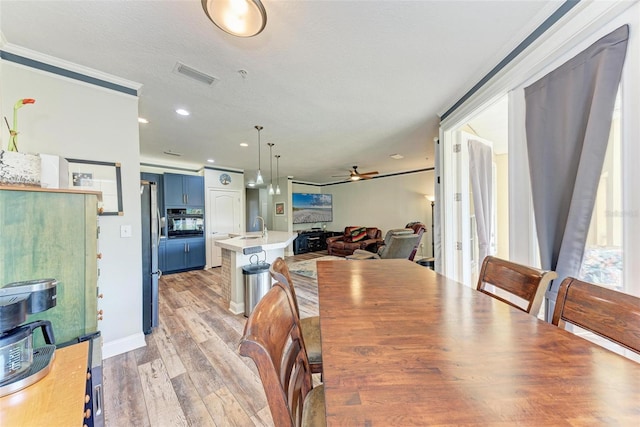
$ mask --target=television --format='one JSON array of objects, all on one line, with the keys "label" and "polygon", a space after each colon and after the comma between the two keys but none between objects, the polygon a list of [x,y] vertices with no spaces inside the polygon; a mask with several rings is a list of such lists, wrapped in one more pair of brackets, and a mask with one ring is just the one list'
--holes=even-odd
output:
[{"label": "television", "polygon": [[332,194],[327,194],[292,193],[293,224],[332,222]]}]

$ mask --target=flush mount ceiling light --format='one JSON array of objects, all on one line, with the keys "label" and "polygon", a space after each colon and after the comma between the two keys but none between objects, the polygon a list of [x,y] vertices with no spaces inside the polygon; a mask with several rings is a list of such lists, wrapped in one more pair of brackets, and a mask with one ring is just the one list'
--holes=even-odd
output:
[{"label": "flush mount ceiling light", "polygon": [[260,142],[260,132],[263,128],[262,126],[256,125],[255,128],[258,132],[258,169],[255,183],[258,185],[262,185],[264,183],[263,178],[261,173]]},{"label": "flush mount ceiling light", "polygon": [[174,111],[179,115],[184,116],[188,116],[190,115],[189,111],[188,111],[184,109],[179,108]]},{"label": "flush mount ceiling light", "polygon": [[267,19],[266,12],[260,0],[201,0],[202,6],[209,19],[219,28],[229,34],[240,37],[251,37],[260,33],[265,27]]}]

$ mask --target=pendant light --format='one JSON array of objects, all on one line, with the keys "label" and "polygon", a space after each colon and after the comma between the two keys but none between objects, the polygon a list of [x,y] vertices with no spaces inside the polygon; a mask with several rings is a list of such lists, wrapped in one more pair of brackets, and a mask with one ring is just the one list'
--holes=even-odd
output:
[{"label": "pendant light", "polygon": [[256,179],[256,185],[261,185],[264,183],[263,178],[261,173],[261,169],[260,148],[260,132],[263,128],[262,126],[256,125],[255,128],[258,132],[258,169]]},{"label": "pendant light", "polygon": [[279,158],[281,157],[280,155],[276,155],[275,157],[277,162],[277,183],[275,193],[276,195],[280,195],[281,194],[281,190],[279,184]]},{"label": "pendant light", "polygon": [[270,168],[270,182],[268,187],[268,191],[269,195],[274,195],[274,189],[272,183],[273,179],[271,178],[273,177],[272,170],[272,158],[273,160],[272,151],[272,147],[276,144],[272,143],[268,143],[269,148]]}]

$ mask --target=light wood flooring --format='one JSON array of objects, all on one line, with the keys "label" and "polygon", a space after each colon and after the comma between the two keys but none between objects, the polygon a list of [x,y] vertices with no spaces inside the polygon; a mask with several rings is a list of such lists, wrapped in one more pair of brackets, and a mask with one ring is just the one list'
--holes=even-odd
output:
[{"label": "light wood flooring", "polygon": [[[237,349],[246,319],[243,315],[232,315],[221,297],[221,280],[220,267],[162,276],[159,283],[159,327],[145,337],[148,346],[104,360],[104,400],[105,422],[107,427],[134,426],[272,426],[273,424],[262,385],[252,360],[239,356]],[[302,318],[318,314],[316,281],[296,274],[292,274]],[[289,263],[328,255],[323,251],[285,258]],[[315,374],[314,382],[319,382],[319,376]]]}]

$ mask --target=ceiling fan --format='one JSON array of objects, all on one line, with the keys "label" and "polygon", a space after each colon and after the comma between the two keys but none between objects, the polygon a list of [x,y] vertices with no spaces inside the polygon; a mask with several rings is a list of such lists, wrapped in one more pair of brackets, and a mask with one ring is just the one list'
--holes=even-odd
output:
[{"label": "ceiling fan", "polygon": [[376,171],[366,172],[362,173],[358,172],[357,167],[358,166],[354,165],[352,170],[349,171],[349,175],[333,176],[334,177],[347,177],[352,181],[356,181],[362,179],[371,179],[372,175],[376,175],[380,172]]}]

